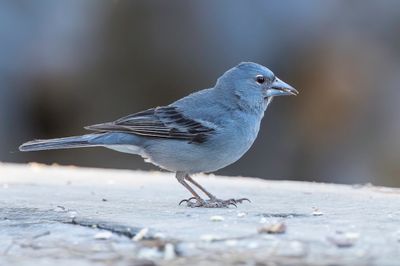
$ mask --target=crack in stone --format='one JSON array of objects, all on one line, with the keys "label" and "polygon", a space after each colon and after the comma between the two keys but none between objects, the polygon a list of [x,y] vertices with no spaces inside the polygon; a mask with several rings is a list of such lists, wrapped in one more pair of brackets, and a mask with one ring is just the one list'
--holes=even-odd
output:
[{"label": "crack in stone", "polygon": [[301,213],[262,213],[257,216],[260,216],[268,218],[307,218],[312,217],[312,215]]},{"label": "crack in stone", "polygon": [[[48,210],[42,210],[35,208],[0,208],[0,222],[6,222],[8,227],[28,227],[34,225],[50,223],[60,223],[81,226],[94,229],[99,229],[109,231],[117,235],[126,237],[130,239],[134,237],[142,228],[139,228],[106,221],[73,217],[70,216],[71,211],[64,208],[65,207],[57,206],[63,211],[56,211],[52,209]],[[146,236],[144,240],[152,240],[155,238],[151,236]],[[39,235],[40,238],[43,235]]]},{"label": "crack in stone", "polygon": [[[65,222],[64,223],[68,224],[77,225],[90,228],[97,229],[105,230],[114,233],[118,235],[127,237],[131,240],[141,229],[142,228],[133,227],[105,221],[100,221],[85,219],[76,217],[72,217],[71,221]],[[147,240],[152,240],[155,238],[150,236],[145,238]]]}]

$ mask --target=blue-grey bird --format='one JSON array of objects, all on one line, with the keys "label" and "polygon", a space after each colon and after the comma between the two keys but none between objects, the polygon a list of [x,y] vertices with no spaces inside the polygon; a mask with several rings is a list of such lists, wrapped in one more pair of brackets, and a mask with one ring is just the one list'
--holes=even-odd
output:
[{"label": "blue-grey bird", "polygon": [[[176,179],[194,196],[184,201],[191,207],[227,207],[248,199],[236,199],[222,200],[217,198],[192,179],[191,175],[198,173],[207,173],[215,171],[233,163],[243,156],[250,149],[258,134],[261,121],[268,106],[275,96],[297,95],[298,91],[275,76],[273,72],[261,65],[250,62],[243,62],[224,73],[217,81],[213,88],[204,89],[191,94],[169,105],[153,108],[123,117],[115,121],[84,127],[95,132],[85,135],[43,140],[33,140],[20,146],[20,151],[31,151],[88,147],[104,147],[121,152],[140,155],[147,161],[164,169],[176,173]],[[205,200],[188,184],[190,183],[195,186],[207,195],[209,199]]]}]

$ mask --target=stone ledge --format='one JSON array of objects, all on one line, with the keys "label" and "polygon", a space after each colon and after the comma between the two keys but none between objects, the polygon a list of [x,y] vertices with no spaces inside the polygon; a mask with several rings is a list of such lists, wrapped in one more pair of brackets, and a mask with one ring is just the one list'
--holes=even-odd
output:
[{"label": "stone ledge", "polygon": [[222,209],[191,209],[177,204],[180,200],[189,196],[170,173],[85,168],[58,166],[0,164],[0,265],[44,265],[72,265],[88,265],[94,263],[98,265],[211,265],[233,264],[298,265],[397,265],[400,260],[400,189],[370,186],[355,186],[287,181],[273,181],[235,177],[195,176],[197,180],[220,198],[245,197],[252,199],[252,203],[243,203],[236,208]]}]

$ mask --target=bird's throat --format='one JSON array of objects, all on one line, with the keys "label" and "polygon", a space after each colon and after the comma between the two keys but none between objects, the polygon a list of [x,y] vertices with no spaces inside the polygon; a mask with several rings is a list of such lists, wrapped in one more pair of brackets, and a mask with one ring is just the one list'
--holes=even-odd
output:
[{"label": "bird's throat", "polygon": [[271,103],[273,99],[272,95],[271,97],[266,97],[264,100],[265,108],[264,106],[265,111],[267,108]]}]

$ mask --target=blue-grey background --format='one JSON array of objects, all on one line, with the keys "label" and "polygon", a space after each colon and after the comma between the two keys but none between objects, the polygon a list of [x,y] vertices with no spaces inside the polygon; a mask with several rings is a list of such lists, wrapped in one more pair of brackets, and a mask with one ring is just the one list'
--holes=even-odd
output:
[{"label": "blue-grey background", "polygon": [[218,172],[220,174],[254,176],[266,178],[307,180],[347,183],[371,183],[400,187],[400,1],[330,1],[309,0],[275,1],[160,1],[72,1],[0,1],[0,161],[13,162],[36,162],[137,169],[157,169],[140,158],[99,148],[28,153],[17,152],[17,148],[22,142],[35,138],[50,138],[84,133],[83,126],[115,119],[125,115],[158,105],[164,105],[195,90],[211,86],[224,71],[242,61],[253,61],[268,66],[280,77],[297,88],[302,93],[297,97],[277,98],[265,116],[259,136],[252,149],[238,162]]}]

